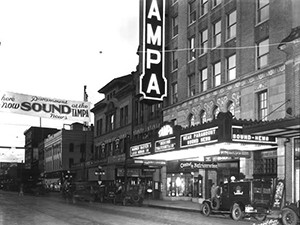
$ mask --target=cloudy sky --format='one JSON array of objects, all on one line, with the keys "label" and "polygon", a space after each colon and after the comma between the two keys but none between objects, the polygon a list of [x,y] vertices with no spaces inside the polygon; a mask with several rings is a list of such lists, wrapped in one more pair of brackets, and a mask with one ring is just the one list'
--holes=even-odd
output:
[{"label": "cloudy sky", "polygon": [[[51,0],[0,0],[0,91],[6,91],[38,96],[79,101],[83,100],[83,87],[87,84],[87,92],[92,106],[104,97],[96,92],[113,78],[129,74],[135,70],[138,60],[136,53],[138,46],[138,26],[139,0]],[[24,146],[24,131],[31,126],[40,126],[40,118],[0,112],[0,146]],[[42,126],[61,128],[63,124],[55,120],[42,119]],[[74,121],[65,121],[68,125]]]}]

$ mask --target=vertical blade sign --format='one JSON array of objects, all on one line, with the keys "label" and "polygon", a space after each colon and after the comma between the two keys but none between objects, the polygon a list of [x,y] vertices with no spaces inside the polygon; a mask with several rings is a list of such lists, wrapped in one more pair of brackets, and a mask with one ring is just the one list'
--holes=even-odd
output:
[{"label": "vertical blade sign", "polygon": [[163,97],[167,97],[167,83],[164,72],[165,56],[164,52],[165,44],[165,34],[164,30],[165,26],[165,0],[144,0],[143,21],[143,71],[140,77],[140,91],[143,100],[158,101],[162,101]]}]

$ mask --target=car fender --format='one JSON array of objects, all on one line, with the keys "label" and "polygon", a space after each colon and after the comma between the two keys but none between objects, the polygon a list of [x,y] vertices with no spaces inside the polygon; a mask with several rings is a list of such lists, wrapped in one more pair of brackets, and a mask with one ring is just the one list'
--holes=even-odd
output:
[{"label": "car fender", "polygon": [[281,212],[285,209],[289,208],[290,209],[294,211],[298,216],[299,217],[300,216],[299,209],[295,204],[289,204],[291,205],[287,205],[282,208]]}]

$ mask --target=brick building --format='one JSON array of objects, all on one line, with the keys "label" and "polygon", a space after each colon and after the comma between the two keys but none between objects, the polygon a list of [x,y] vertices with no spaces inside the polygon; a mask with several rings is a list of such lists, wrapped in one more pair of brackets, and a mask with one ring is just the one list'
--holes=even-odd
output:
[{"label": "brick building", "polygon": [[[236,174],[235,169],[229,169],[227,174],[220,175],[221,171],[192,172],[193,176],[185,175],[180,171],[175,172],[171,162],[160,170],[160,177],[162,196],[185,197],[184,192],[168,194],[169,189],[181,188],[187,190],[186,186],[193,186],[198,174],[204,178],[202,185],[207,186],[212,182],[218,182],[233,174],[248,179],[270,179],[274,184],[277,179],[286,179],[286,198],[290,201],[298,201],[300,196],[299,183],[299,79],[299,16],[300,6],[297,0],[280,1],[266,0],[249,1],[235,0],[191,0],[187,1],[179,0],[166,1],[165,24],[165,72],[168,82],[168,97],[164,100],[163,111],[163,123],[169,123],[189,130],[196,126],[200,131],[214,124],[220,112],[225,113],[230,112],[233,116],[233,124],[237,119],[245,122],[240,126],[249,128],[243,130],[242,135],[257,135],[255,138],[267,138],[258,135],[267,135],[277,137],[277,147],[270,145],[263,148],[256,148],[249,145],[247,150],[241,144],[237,150],[241,151],[250,151],[250,157],[233,158],[226,162],[216,162],[226,167],[235,166],[241,174]],[[259,125],[255,127],[248,124],[250,120],[262,123],[291,118],[292,127],[286,121],[285,130],[289,135],[284,136],[279,133],[263,131],[263,126]],[[219,152],[220,146],[215,144],[212,150],[208,145],[204,148],[196,147],[190,148],[190,152],[198,148],[202,152],[199,160],[203,161],[205,157]],[[154,153],[156,147],[152,147],[144,156],[140,155],[132,158],[145,160],[156,159],[165,159]],[[141,0],[140,33],[140,49],[143,49],[144,40],[143,1]],[[158,40],[157,30],[153,29],[152,40]],[[140,56],[139,72],[141,75],[143,60]],[[178,155],[180,150],[185,150],[179,142]],[[185,131],[180,131],[180,139]]]}]

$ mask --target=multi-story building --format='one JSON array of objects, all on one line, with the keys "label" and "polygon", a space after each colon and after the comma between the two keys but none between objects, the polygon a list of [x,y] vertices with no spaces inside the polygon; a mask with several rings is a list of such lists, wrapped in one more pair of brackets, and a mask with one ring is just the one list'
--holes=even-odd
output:
[{"label": "multi-story building", "polygon": [[[197,193],[193,194],[193,187],[203,190],[202,197],[208,197],[207,188],[211,183],[229,180],[232,175],[248,179],[268,179],[275,183],[277,179],[285,179],[287,188],[287,200],[298,201],[300,196],[299,183],[299,45],[299,2],[295,0],[280,1],[264,0],[245,1],[241,0],[172,0],[166,1],[165,34],[165,58],[165,72],[168,82],[168,97],[164,100],[163,115],[163,122],[181,126],[182,130],[172,138],[176,146],[169,151],[177,154],[177,158],[173,156],[172,160],[167,160],[167,153],[158,154],[156,147],[158,142],[149,142],[149,150],[132,158],[145,160],[156,159],[166,160],[168,165],[162,168],[158,178],[161,183],[162,197],[200,197]],[[262,122],[288,118],[292,119],[291,126],[287,124],[284,131],[292,130],[290,134],[291,142],[287,146],[287,138],[275,132],[259,132],[262,126],[255,131],[250,129],[249,120]],[[213,169],[183,170],[176,165],[182,160],[185,165],[194,165],[194,161],[202,162],[213,155],[218,167]],[[141,0],[141,30],[140,47],[145,44],[143,34],[145,23],[143,14],[144,6]],[[159,43],[159,30],[154,28],[146,40]],[[231,159],[224,162],[219,150],[231,150]],[[161,18],[155,4],[151,16]],[[227,124],[227,112],[230,112],[233,117]],[[216,143],[204,143],[209,139],[216,138]],[[201,143],[202,139],[196,139],[197,134],[207,139]],[[139,71],[142,71],[143,60],[141,56]],[[242,152],[250,154],[242,157],[237,156]],[[220,141],[224,137],[228,138],[225,143]],[[273,139],[278,138],[275,147]],[[221,130],[226,134],[220,134]],[[248,139],[254,138],[254,142]],[[260,135],[270,135],[270,137]]]},{"label": "multi-story building", "polygon": [[44,151],[44,171],[45,183],[49,186],[60,188],[61,183],[64,176],[68,171],[72,172],[75,180],[87,180],[89,176],[95,177],[95,174],[89,174],[86,166],[86,162],[91,160],[93,155],[93,129],[90,127],[86,127],[80,123],[72,123],[70,129],[64,129],[60,130],[55,133],[50,135],[43,141]]},{"label": "multi-story building", "polygon": [[33,177],[37,178],[43,171],[39,169],[40,159],[42,162],[42,159],[38,157],[41,153],[39,152],[43,149],[39,149],[39,145],[49,134],[53,134],[59,131],[59,130],[54,128],[34,127],[30,127],[29,129],[24,132],[25,138],[25,168],[26,170],[30,170],[29,174]]}]

